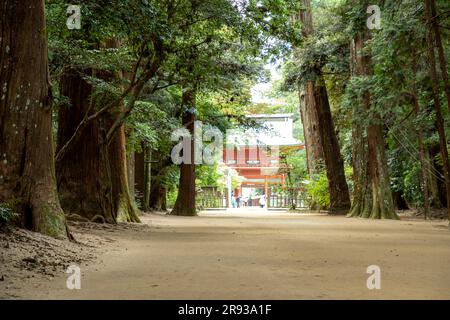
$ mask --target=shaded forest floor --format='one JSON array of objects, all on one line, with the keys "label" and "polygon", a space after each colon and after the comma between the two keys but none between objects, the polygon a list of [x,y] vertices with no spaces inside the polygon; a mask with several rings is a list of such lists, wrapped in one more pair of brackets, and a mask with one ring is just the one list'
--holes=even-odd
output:
[{"label": "shaded forest floor", "polygon": [[[71,223],[72,231],[79,243],[66,243],[21,230],[11,230],[13,237],[0,234],[0,298],[63,299],[342,299],[372,299],[425,298],[450,299],[450,234],[447,221],[426,221],[403,214],[402,221],[377,221],[312,214],[299,214],[253,210],[236,210],[231,212],[209,211],[195,218],[148,214],[142,217],[144,225],[128,224],[113,226],[85,223]],[[81,290],[67,290],[65,267],[74,263],[80,265],[82,273]],[[367,275],[366,268],[370,265],[378,265],[381,269],[381,290],[368,290],[366,286]]]}]

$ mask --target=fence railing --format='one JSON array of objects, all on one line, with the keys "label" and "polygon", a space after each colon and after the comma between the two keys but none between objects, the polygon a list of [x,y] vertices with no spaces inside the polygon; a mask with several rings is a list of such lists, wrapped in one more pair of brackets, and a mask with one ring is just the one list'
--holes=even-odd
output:
[{"label": "fence railing", "polygon": [[202,188],[200,192],[197,192],[196,199],[197,205],[201,207],[202,208],[226,208],[227,206],[227,202],[226,195],[216,189],[217,188],[211,187],[205,187],[207,188]]},{"label": "fence railing", "polygon": [[[303,188],[295,188],[291,189],[271,190],[267,198],[267,208],[281,208],[290,209],[307,208],[308,204],[306,194]],[[212,208],[227,208],[227,198],[226,194],[221,192],[215,187],[206,187],[197,192],[196,199],[197,204],[201,209]],[[251,204],[247,198],[246,206],[259,206],[259,198],[251,200]],[[245,204],[241,202],[241,208]]]},{"label": "fence railing", "polygon": [[268,208],[285,208],[290,209],[303,208],[307,208],[307,199],[306,194],[303,189],[299,188],[300,189],[285,189],[275,192],[273,190],[268,198]]}]

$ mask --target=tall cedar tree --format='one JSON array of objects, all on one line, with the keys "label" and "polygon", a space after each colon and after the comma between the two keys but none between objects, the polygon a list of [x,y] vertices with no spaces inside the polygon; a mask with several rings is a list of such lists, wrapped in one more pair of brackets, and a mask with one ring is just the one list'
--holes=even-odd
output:
[{"label": "tall cedar tree", "polygon": [[[322,159],[324,160],[328,180],[330,197],[330,212],[343,213],[347,213],[351,205],[349,191],[345,176],[344,165],[338,141],[330,108],[327,91],[321,69],[319,67],[314,70],[317,79],[307,81],[300,96],[302,121],[304,128],[306,147],[308,151],[307,156],[308,168],[311,174],[316,172],[317,163]],[[302,34],[305,39],[313,35],[313,26],[310,0],[302,0],[302,9],[300,13],[300,17],[302,24]]]},{"label": "tall cedar tree", "polygon": [[51,118],[52,112],[52,98],[48,65],[48,55],[44,1],[28,0],[1,0],[0,5],[0,15],[2,23],[0,25],[0,81],[1,85],[0,118],[0,202],[9,203],[20,215],[22,226],[32,230],[56,237],[67,238],[69,235],[64,214],[59,202],[56,186]]},{"label": "tall cedar tree", "polygon": [[[354,108],[352,137],[353,151],[354,197],[350,216],[377,219],[398,219],[394,207],[385,152],[385,144],[383,132],[382,120],[375,110],[373,110],[372,99],[370,92],[366,90],[361,98],[362,103],[356,104]],[[372,75],[371,57],[369,53],[365,51],[365,45],[369,37],[368,31],[365,30],[358,33],[351,47],[352,67],[352,75],[357,76],[368,76]],[[365,127],[359,118],[362,114],[367,114],[370,118],[370,123]]]}]

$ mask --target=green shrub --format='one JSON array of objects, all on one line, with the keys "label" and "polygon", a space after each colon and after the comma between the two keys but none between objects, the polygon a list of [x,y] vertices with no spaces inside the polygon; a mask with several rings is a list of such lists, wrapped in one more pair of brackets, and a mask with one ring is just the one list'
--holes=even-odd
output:
[{"label": "green shrub", "polygon": [[10,205],[9,205],[5,203],[0,203],[0,224],[5,224],[11,222],[14,218],[18,216],[13,210]]},{"label": "green shrub", "polygon": [[353,180],[353,168],[350,166],[345,166],[344,171],[345,169],[345,174],[346,180],[349,190],[350,195],[352,195],[354,189]]},{"label": "green shrub", "polygon": [[423,206],[424,202],[423,194],[421,186],[420,171],[420,164],[416,162],[409,169],[405,170],[403,183],[404,187],[403,193],[405,199],[408,203],[412,203],[414,206],[419,207]]},{"label": "green shrub", "polygon": [[310,207],[317,207],[321,209],[328,209],[330,205],[330,198],[328,184],[328,180],[325,171],[320,174],[316,175],[310,182],[307,186],[306,189],[310,203]]},{"label": "green shrub", "polygon": [[174,189],[172,190],[170,190],[167,194],[167,207],[172,209],[176,201],[178,194],[178,190]]}]

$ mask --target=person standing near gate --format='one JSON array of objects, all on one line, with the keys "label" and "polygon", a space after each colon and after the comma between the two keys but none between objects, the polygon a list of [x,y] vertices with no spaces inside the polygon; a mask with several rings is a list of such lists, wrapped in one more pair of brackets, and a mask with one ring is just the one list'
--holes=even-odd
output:
[{"label": "person standing near gate", "polygon": [[234,193],[232,190],[231,195],[231,204],[232,208],[235,208],[236,206],[236,199],[234,195]]},{"label": "person standing near gate", "polygon": [[266,196],[264,195],[262,195],[259,200],[260,207],[263,208],[265,207],[266,203]]}]

